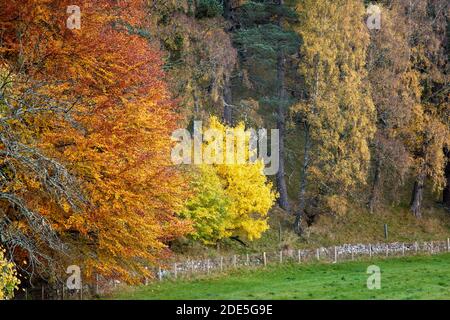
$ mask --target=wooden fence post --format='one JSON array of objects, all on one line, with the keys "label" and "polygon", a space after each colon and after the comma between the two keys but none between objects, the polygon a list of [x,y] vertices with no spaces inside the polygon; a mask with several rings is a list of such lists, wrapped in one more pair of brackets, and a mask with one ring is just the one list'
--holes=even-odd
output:
[{"label": "wooden fence post", "polygon": [[447,251],[450,252],[450,238],[447,238]]},{"label": "wooden fence post", "polygon": [[373,245],[369,244],[369,257],[372,258],[372,246]]},{"label": "wooden fence post", "polygon": [[211,260],[207,259],[207,272],[209,275],[210,271],[210,261]]},{"label": "wooden fence post", "polygon": [[406,244],[402,243],[402,253],[403,257],[405,254],[405,245]]},{"label": "wooden fence post", "polygon": [[419,246],[417,240],[415,243],[415,251],[417,255],[419,248]]},{"label": "wooden fence post", "polygon": [[280,263],[284,262],[283,261],[283,251],[281,250],[279,254],[280,259]]},{"label": "wooden fence post", "polygon": [[161,266],[159,266],[158,273],[158,277],[159,281],[162,281],[162,273]]},{"label": "wooden fence post", "polygon": [[44,289],[45,291],[43,284],[41,287],[41,298],[43,301],[45,297],[45,293]]},{"label": "wooden fence post", "polygon": [[233,258],[233,265],[235,269],[237,264],[237,263],[236,259],[237,261],[236,255],[234,255]]},{"label": "wooden fence post", "polygon": [[223,256],[221,256],[220,259],[220,270],[223,271]]},{"label": "wooden fence post", "polygon": [[301,251],[302,250],[298,249],[298,263],[301,263]]},{"label": "wooden fence post", "polygon": [[351,259],[353,262],[354,258],[354,250],[352,246],[351,248]]},{"label": "wooden fence post", "polygon": [[387,243],[386,248],[386,257],[388,257],[389,253],[389,247]]},{"label": "wooden fence post", "polygon": [[320,253],[319,249],[316,249],[316,258],[319,262],[320,258]]},{"label": "wooden fence post", "polygon": [[248,267],[250,264],[249,254],[247,252],[246,257],[246,261]]},{"label": "wooden fence post", "polygon": [[263,263],[265,267],[267,264],[266,256],[266,252],[263,252]]},{"label": "wooden fence post", "polygon": [[174,263],[174,269],[173,267],[174,271],[174,275],[175,279],[178,277],[177,274],[177,263]]}]

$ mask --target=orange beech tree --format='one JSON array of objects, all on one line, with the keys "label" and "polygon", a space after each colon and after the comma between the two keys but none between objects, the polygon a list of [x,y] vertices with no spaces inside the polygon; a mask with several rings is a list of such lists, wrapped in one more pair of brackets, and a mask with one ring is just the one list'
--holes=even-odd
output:
[{"label": "orange beech tree", "polygon": [[[68,1],[2,1],[0,19],[2,38],[1,57],[5,75],[18,74],[22,80],[17,83],[10,80],[11,94],[22,95],[33,87],[34,97],[42,97],[29,104],[34,112],[29,112],[14,124],[26,137],[21,137],[28,145],[32,144],[50,159],[55,159],[67,169],[67,176],[77,182],[68,185],[68,190],[76,185],[81,192],[60,195],[48,193],[39,178],[33,176],[20,186],[24,205],[47,221],[58,236],[72,250],[63,258],[65,264],[80,264],[88,277],[96,273],[132,281],[147,273],[147,265],[168,254],[167,242],[191,230],[189,222],[181,220],[177,215],[186,195],[184,179],[170,163],[170,134],[175,128],[177,118],[163,79],[160,52],[156,46],[132,31],[132,26],[145,24],[145,1],[77,1],[81,14],[81,28],[72,30],[66,27]],[[0,215],[7,217],[8,213],[4,211]]]}]

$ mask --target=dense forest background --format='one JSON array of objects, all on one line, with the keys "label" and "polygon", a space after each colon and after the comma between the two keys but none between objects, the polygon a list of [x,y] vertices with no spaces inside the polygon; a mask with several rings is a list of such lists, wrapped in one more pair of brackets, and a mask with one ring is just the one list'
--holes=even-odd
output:
[{"label": "dense forest background", "polygon": [[[211,254],[215,250],[252,250],[258,247],[306,246],[312,243],[382,240],[381,224],[388,223],[396,238],[432,237],[450,232],[450,140],[448,0],[388,0],[378,1],[346,0],[165,0],[131,1],[76,1],[81,10],[81,29],[67,29],[68,1],[38,1],[0,0],[0,244],[6,249],[0,258],[25,279],[32,281],[56,281],[70,264],[80,265],[87,280],[99,274],[132,282],[149,273],[147,266],[160,264],[173,255]],[[221,131],[236,127],[280,129],[280,169],[274,177],[262,175],[262,164],[175,166],[170,162],[171,133],[178,128],[192,128],[195,119]],[[380,28],[369,28],[367,22],[374,13],[381,18]]]}]

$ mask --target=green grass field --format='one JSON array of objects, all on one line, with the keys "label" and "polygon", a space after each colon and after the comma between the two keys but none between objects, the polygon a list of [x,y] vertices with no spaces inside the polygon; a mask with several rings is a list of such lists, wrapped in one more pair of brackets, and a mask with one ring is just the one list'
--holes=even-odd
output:
[{"label": "green grass field", "polygon": [[[334,264],[317,264],[301,265],[289,264],[278,266],[270,266],[265,269],[239,270],[230,273],[190,280],[166,281],[141,287],[127,289],[115,294],[113,299],[202,299],[206,300],[217,299],[450,299],[450,254],[443,254],[434,256],[423,256],[349,262]],[[370,275],[366,273],[368,265],[378,265],[381,269],[381,289],[367,290],[367,280]]]}]

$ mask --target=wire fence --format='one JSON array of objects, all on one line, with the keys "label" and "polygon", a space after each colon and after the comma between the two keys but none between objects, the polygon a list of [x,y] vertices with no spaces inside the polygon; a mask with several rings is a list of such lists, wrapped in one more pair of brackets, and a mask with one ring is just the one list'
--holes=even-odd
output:
[{"label": "wire fence", "polygon": [[[443,241],[435,241],[406,243],[402,242],[369,244],[346,244],[338,246],[322,247],[311,249],[287,249],[274,252],[266,252],[221,256],[212,258],[179,260],[174,261],[155,268],[150,268],[155,277],[151,279],[142,279],[142,284],[148,285],[152,282],[170,279],[183,279],[227,271],[240,268],[263,267],[270,265],[288,263],[299,263],[299,264],[316,262],[335,263],[373,257],[390,257],[411,256],[424,253],[431,254],[450,252],[450,237]],[[16,299],[69,300],[77,299],[82,300],[100,296],[114,291],[122,283],[116,279],[106,278],[96,275],[94,283],[83,284],[80,290],[68,290],[66,284],[62,283],[51,285],[44,285],[26,289],[16,295]]]},{"label": "wire fence", "polygon": [[345,261],[355,260],[364,257],[388,257],[412,255],[423,253],[427,253],[432,254],[444,252],[450,252],[450,239],[443,241],[437,241],[406,243],[399,242],[391,243],[363,244],[346,244],[338,246],[325,247],[321,247],[313,249],[288,249],[275,252],[263,252],[255,254],[251,254],[224,256],[198,260],[189,260],[172,262],[171,266],[159,267],[155,272],[157,280],[184,278],[202,274],[207,274],[221,272],[232,269],[247,267],[257,267],[266,266],[269,264],[322,262],[334,263]]}]

